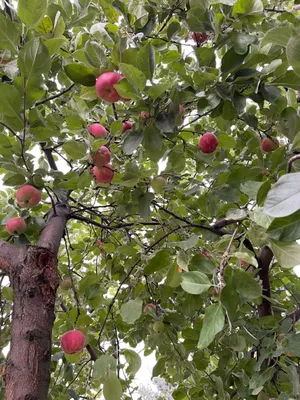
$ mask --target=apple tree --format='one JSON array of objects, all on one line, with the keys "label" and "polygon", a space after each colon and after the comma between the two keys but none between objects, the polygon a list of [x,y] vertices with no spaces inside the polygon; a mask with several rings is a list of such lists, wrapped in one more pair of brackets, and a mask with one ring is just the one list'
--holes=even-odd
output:
[{"label": "apple tree", "polygon": [[154,352],[156,359],[152,374],[172,386],[174,400],[219,399],[299,399],[300,321],[300,283],[294,269],[300,262],[300,118],[298,110],[300,83],[300,1],[246,0],[0,0],[0,168],[2,183],[0,194],[0,243],[1,295],[0,300],[1,400],[141,399],[135,379],[145,356]]}]

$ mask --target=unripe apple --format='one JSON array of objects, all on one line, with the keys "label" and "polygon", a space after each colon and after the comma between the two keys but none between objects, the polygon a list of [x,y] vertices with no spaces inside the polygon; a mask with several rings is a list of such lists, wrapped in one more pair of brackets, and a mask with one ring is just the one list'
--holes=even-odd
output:
[{"label": "unripe apple", "polygon": [[82,351],[85,345],[86,339],[84,335],[81,331],[77,330],[73,330],[66,332],[61,338],[61,347],[65,354],[74,354]]},{"label": "unripe apple", "polygon": [[93,160],[93,164],[94,164],[99,168],[100,168],[109,163],[111,159],[111,154],[109,150],[106,146],[101,146],[94,154],[92,158]]},{"label": "unripe apple", "polygon": [[159,334],[164,332],[165,330],[165,326],[163,322],[164,321],[157,321],[153,324],[153,328],[154,332]]},{"label": "unripe apple", "polygon": [[279,142],[276,137],[268,138],[270,137],[263,139],[260,144],[262,151],[267,152],[271,152],[279,147]]},{"label": "unripe apple", "polygon": [[8,220],[6,224],[6,228],[7,232],[11,234],[18,235],[22,233],[26,230],[27,226],[23,218],[13,218],[9,220]]},{"label": "unripe apple", "polygon": [[111,103],[116,102],[120,100],[126,101],[130,101],[130,99],[126,99],[122,98],[114,87],[115,84],[124,77],[124,75],[116,73],[117,72],[106,72],[104,73],[103,73],[97,78],[96,83],[96,92],[98,97],[106,101]]},{"label": "unripe apple", "polygon": [[145,119],[150,118],[150,114],[147,112],[143,111],[140,113],[140,117],[143,119]]},{"label": "unripe apple", "polygon": [[100,183],[109,183],[113,180],[114,174],[114,170],[113,170],[111,165],[109,164],[108,164],[104,166],[100,168],[99,168],[95,166],[93,169],[93,174],[95,179]]},{"label": "unripe apple", "polygon": [[216,136],[212,133],[205,133],[204,135],[200,137],[198,144],[199,149],[204,153],[209,154],[213,153],[217,148],[218,146],[218,140]]},{"label": "unripe apple", "polygon": [[63,290],[69,290],[71,288],[72,284],[72,283],[71,279],[66,279],[62,280],[60,284],[60,288]]},{"label": "unripe apple", "polygon": [[40,191],[33,186],[29,185],[24,185],[17,190],[16,195],[16,199],[19,206],[28,208],[32,208],[39,204],[40,201],[42,196]]},{"label": "unripe apple", "polygon": [[208,36],[206,32],[192,32],[192,38],[197,44],[201,44],[205,42],[206,40],[207,42]]},{"label": "unripe apple", "polygon": [[151,185],[155,193],[163,193],[165,189],[166,183],[166,179],[161,176],[156,176],[158,177],[154,177],[151,182]]},{"label": "unripe apple", "polygon": [[90,124],[89,129],[88,127],[90,133],[95,137],[105,137],[107,135],[107,131],[104,126],[99,123],[95,123],[91,125]]},{"label": "unripe apple", "polygon": [[155,313],[156,309],[156,305],[152,303],[148,303],[150,304],[145,305],[143,311],[145,313],[153,313],[153,310]]},{"label": "unripe apple", "polygon": [[131,130],[133,125],[133,123],[129,121],[123,121],[123,129],[121,133],[123,134],[124,133],[128,130]]}]

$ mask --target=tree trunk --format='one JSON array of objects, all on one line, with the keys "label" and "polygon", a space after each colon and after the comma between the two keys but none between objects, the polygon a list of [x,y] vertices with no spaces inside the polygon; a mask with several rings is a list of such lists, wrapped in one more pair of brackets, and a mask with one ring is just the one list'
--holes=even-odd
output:
[{"label": "tree trunk", "polygon": [[14,292],[14,299],[12,320],[10,350],[5,369],[5,379],[6,385],[5,400],[47,400],[50,381],[51,341],[53,324],[55,317],[54,311],[56,292],[58,286],[57,263],[57,256],[61,240],[63,236],[70,211],[68,204],[61,203],[56,205],[48,214],[47,222],[39,237],[37,246],[29,246],[21,249],[0,240],[0,268],[10,275],[11,284]]},{"label": "tree trunk", "polygon": [[10,350],[6,367],[6,400],[47,400],[50,379],[51,341],[52,329],[55,317],[54,313],[55,297],[58,284],[56,257],[48,249],[37,247],[28,247],[21,261],[11,269],[11,282],[14,292],[14,301]]}]

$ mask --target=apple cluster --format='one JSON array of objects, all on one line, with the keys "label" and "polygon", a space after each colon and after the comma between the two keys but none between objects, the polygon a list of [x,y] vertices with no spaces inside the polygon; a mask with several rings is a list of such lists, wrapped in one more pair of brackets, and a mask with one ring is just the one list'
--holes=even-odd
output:
[{"label": "apple cluster", "polygon": [[[41,192],[38,189],[31,185],[23,185],[17,190],[16,194],[16,198],[17,204],[21,207],[29,209],[35,207],[40,203],[42,196]],[[16,217],[18,218],[12,218],[8,220],[6,224],[6,228],[7,232],[13,235],[19,235],[25,231],[27,227],[27,225],[23,218]]]}]

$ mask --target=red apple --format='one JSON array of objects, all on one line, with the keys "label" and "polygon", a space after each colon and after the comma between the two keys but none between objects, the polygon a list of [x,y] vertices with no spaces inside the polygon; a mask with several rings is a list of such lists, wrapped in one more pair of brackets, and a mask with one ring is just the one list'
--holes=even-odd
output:
[{"label": "red apple", "polygon": [[131,130],[133,125],[133,123],[129,121],[123,121],[123,129],[121,133],[125,133],[127,130]]},{"label": "red apple", "polygon": [[145,119],[150,118],[150,114],[147,112],[143,111],[140,113],[140,117],[143,119]]},{"label": "red apple", "polygon": [[262,176],[266,176],[268,173],[268,171],[263,171],[262,174]]},{"label": "red apple", "polygon": [[126,99],[122,98],[114,87],[114,85],[120,81],[124,76],[124,75],[116,73],[117,72],[105,72],[98,77],[96,81],[96,92],[98,97],[106,101],[111,103],[116,102],[120,100],[126,101],[130,101],[132,99]]},{"label": "red apple", "polygon": [[205,251],[203,252],[203,256],[207,258],[207,259],[211,259],[211,257],[209,253]]},{"label": "red apple", "polygon": [[103,242],[101,240],[97,239],[95,242],[95,244],[97,244],[101,253],[105,253],[105,249],[101,246]]},{"label": "red apple", "polygon": [[200,32],[192,32],[192,38],[197,44],[198,45],[204,43],[206,40],[207,42],[208,37],[207,33],[203,32],[202,33]]},{"label": "red apple", "polygon": [[151,312],[156,311],[156,305],[152,303],[145,305],[144,309],[142,310],[146,313],[150,313],[148,312],[153,313]]},{"label": "red apple", "polygon": [[111,159],[111,154],[109,150],[106,146],[101,146],[93,156],[92,159],[94,164],[99,168],[100,168],[109,163]]},{"label": "red apple", "polygon": [[212,133],[205,133],[204,135],[200,137],[198,144],[199,149],[204,153],[209,154],[213,153],[217,148],[218,146],[218,140],[216,136]]},{"label": "red apple", "polygon": [[179,112],[176,118],[176,123],[177,125],[181,125],[184,121],[184,114],[185,110],[183,106],[181,105],[179,105]]},{"label": "red apple", "polygon": [[211,295],[213,296],[217,296],[218,294],[217,289],[214,287],[213,287],[210,292]]},{"label": "red apple", "polygon": [[7,232],[11,234],[18,235],[22,233],[26,230],[27,226],[23,218],[12,218],[11,220],[10,218],[6,224],[6,228]]},{"label": "red apple", "polygon": [[244,260],[241,260],[241,264],[244,265],[246,265],[247,267],[248,263],[248,262]]},{"label": "red apple", "polygon": [[271,152],[279,147],[279,141],[274,137],[267,138],[263,139],[260,144],[262,151],[267,152]]},{"label": "red apple", "polygon": [[178,265],[177,269],[179,273],[182,273],[183,269],[179,266]]},{"label": "red apple", "polygon": [[100,168],[99,168],[95,166],[93,169],[93,174],[95,179],[100,183],[109,183],[113,180],[114,174],[114,170],[113,170],[111,165],[109,164],[108,164],[104,166]]},{"label": "red apple", "polygon": [[95,137],[105,137],[107,135],[107,131],[104,127],[104,126],[99,123],[95,123],[91,125],[90,124],[89,129],[88,127],[90,133]]},{"label": "red apple", "polygon": [[65,354],[74,354],[82,351],[85,345],[86,339],[84,335],[81,331],[77,330],[73,330],[66,332],[61,338],[61,347]]},{"label": "red apple", "polygon": [[28,208],[32,208],[39,204],[40,201],[42,196],[40,191],[33,186],[29,185],[24,185],[17,190],[16,195],[16,199],[19,206]]}]

